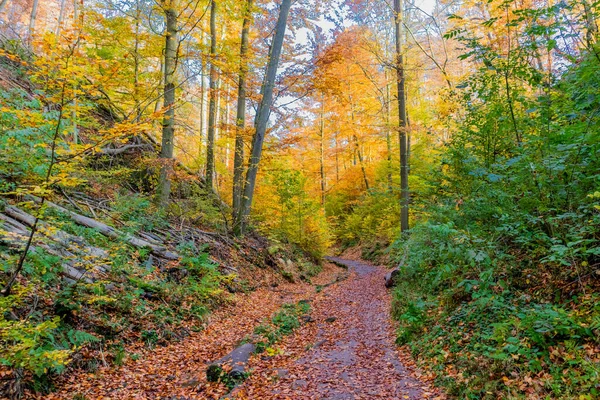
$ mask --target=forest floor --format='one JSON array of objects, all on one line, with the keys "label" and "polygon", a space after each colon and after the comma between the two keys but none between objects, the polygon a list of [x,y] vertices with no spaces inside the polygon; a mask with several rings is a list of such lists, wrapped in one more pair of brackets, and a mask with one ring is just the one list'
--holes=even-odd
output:
[{"label": "forest floor", "polygon": [[[59,384],[59,390],[46,399],[78,398],[127,399],[401,399],[440,399],[444,398],[415,367],[409,355],[394,344],[395,337],[389,311],[391,297],[384,286],[385,268],[371,265],[361,261],[336,259],[349,267],[347,271],[326,262],[324,269],[311,283],[287,283],[278,287],[262,288],[249,294],[237,294],[231,304],[214,313],[206,329],[195,333],[181,342],[150,350],[137,361],[130,360],[120,367],[107,367],[93,374],[82,373],[71,375]],[[274,346],[275,350],[253,355],[248,364],[250,374],[246,381],[231,392],[223,384],[207,383],[205,373],[207,365],[230,351],[258,325],[285,303],[301,301],[310,302],[311,310],[301,326]]]}]

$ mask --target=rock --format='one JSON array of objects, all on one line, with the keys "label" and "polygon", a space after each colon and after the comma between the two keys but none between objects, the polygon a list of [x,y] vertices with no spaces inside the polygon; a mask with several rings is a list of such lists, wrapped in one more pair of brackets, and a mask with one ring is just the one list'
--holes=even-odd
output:
[{"label": "rock", "polygon": [[399,276],[400,272],[400,271],[397,267],[389,272],[385,275],[385,287],[388,288],[394,287],[397,283],[397,280]]},{"label": "rock", "polygon": [[306,315],[302,317],[302,321],[305,323],[311,323],[316,321],[309,315]]},{"label": "rock", "polygon": [[299,380],[295,380],[292,384],[292,388],[297,389],[295,390],[302,389],[308,387],[308,383],[306,380],[298,379]]},{"label": "rock", "polygon": [[106,292],[113,292],[117,291],[117,286],[113,283],[107,283],[109,284],[105,284],[104,287]]},{"label": "rock", "polygon": [[331,323],[335,322],[337,318],[335,317],[329,317],[325,319],[325,322],[330,323]]},{"label": "rock", "polygon": [[283,378],[288,375],[288,371],[289,370],[280,368],[280,369],[275,370],[277,371],[277,377],[279,378]]},{"label": "rock", "polygon": [[145,264],[145,268],[148,270],[152,270],[154,267],[154,259],[152,255],[153,254],[150,254]]},{"label": "rock", "polygon": [[229,377],[235,380],[243,380],[245,376],[245,367],[250,357],[256,351],[256,346],[252,343],[247,343],[235,349],[227,355],[209,365],[206,372],[207,380],[210,382],[216,382],[220,380],[224,372],[223,365],[231,365],[232,367],[228,373]]}]

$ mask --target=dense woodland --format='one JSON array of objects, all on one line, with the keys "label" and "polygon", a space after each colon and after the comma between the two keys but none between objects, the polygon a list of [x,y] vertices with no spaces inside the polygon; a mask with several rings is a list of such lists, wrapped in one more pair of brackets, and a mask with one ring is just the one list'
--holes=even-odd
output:
[{"label": "dense woodland", "polygon": [[0,0],[0,396],[42,396],[53,391],[65,376],[138,359],[132,343],[151,348],[182,339],[190,330],[203,328],[211,313],[228,301],[228,296],[260,287],[269,269],[285,280],[309,282],[322,268],[323,256],[359,248],[364,259],[398,268],[391,313],[398,325],[396,342],[410,351],[420,367],[451,398],[522,398],[591,399],[600,397],[600,84],[599,3],[591,0],[435,0],[430,3],[403,0]]}]

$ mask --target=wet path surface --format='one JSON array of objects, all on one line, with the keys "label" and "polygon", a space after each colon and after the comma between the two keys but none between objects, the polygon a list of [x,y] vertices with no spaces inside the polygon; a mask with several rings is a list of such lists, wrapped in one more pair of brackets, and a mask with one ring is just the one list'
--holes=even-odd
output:
[{"label": "wet path surface", "polygon": [[267,362],[270,369],[276,371],[276,376],[271,376],[257,365],[258,373],[254,375],[234,397],[241,398],[317,399],[343,400],[348,399],[416,399],[437,397],[431,389],[416,378],[415,374],[401,363],[394,342],[395,337],[389,315],[390,295],[384,286],[385,269],[361,262],[336,258],[330,261],[348,266],[350,274],[348,279],[331,287],[312,302],[312,327],[296,334],[296,341],[307,341],[303,349],[299,346],[288,348],[295,356],[279,362]]}]

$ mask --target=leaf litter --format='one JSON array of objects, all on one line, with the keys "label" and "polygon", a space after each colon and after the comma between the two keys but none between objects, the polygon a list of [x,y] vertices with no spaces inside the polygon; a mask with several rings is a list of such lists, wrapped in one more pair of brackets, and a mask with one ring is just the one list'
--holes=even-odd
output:
[{"label": "leaf litter", "polygon": [[[250,293],[237,293],[231,302],[213,313],[202,331],[193,333],[182,341],[153,349],[136,349],[141,355],[139,360],[127,359],[122,366],[101,367],[95,374],[78,371],[58,381],[56,392],[43,397],[49,400],[71,398],[76,395],[87,399],[368,399],[445,399],[443,395],[432,387],[430,378],[420,373],[406,350],[398,348],[394,342],[393,324],[389,316],[390,296],[382,282],[387,269],[356,261],[344,260],[350,268],[350,274],[340,274],[340,268],[326,262],[323,272],[312,279],[312,284],[305,282],[282,282],[276,286],[266,285]],[[309,301],[311,305],[310,318],[305,318],[302,326],[278,343],[276,351],[253,355],[249,363],[249,378],[231,392],[224,384],[207,382],[205,371],[210,362],[222,357],[233,349],[259,325],[286,303],[293,303],[301,300]]]}]

